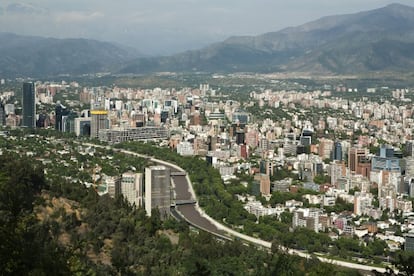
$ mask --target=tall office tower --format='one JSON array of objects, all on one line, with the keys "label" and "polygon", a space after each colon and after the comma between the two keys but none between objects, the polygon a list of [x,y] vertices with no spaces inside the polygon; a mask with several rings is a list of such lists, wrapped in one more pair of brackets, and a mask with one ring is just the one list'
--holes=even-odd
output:
[{"label": "tall office tower", "polygon": [[90,115],[91,113],[91,120],[90,137],[98,139],[99,137],[99,130],[104,129],[109,129],[108,111],[104,110],[91,110]]},{"label": "tall office tower", "polygon": [[358,165],[361,159],[366,157],[368,154],[368,150],[365,148],[359,148],[353,147],[349,149],[348,160],[348,166],[350,170],[350,172],[355,172],[356,174]]},{"label": "tall office tower", "polygon": [[63,123],[63,117],[68,115],[69,113],[69,112],[65,106],[64,106],[58,101],[55,108],[55,129],[59,131],[63,131],[64,128]]},{"label": "tall office tower", "polygon": [[145,169],[145,209],[148,215],[151,216],[152,209],[158,208],[162,220],[168,217],[170,213],[171,200],[170,177],[170,170],[164,166],[152,166]]},{"label": "tall office tower", "polygon": [[338,188],[338,180],[343,177],[346,176],[346,166],[344,162],[336,160],[337,161],[333,161],[330,165],[330,169],[329,174],[331,178],[331,184]]},{"label": "tall office tower", "polygon": [[143,177],[141,173],[127,172],[122,174],[121,185],[121,193],[124,197],[131,205],[136,205],[134,206],[138,207],[142,206],[142,179]]},{"label": "tall office tower", "polygon": [[336,143],[335,141],[333,152],[333,158],[331,159],[336,160],[337,160],[341,161],[342,159],[342,146],[341,142],[337,141]]},{"label": "tall office tower", "polygon": [[331,154],[334,147],[334,143],[332,140],[324,138],[321,138],[320,141],[318,151],[319,156],[323,159],[331,158]]},{"label": "tall office tower", "polygon": [[77,137],[78,136],[86,136],[84,137],[90,136],[91,130],[91,118],[87,117],[79,117],[74,119],[74,131]]},{"label": "tall office tower", "polygon": [[35,84],[32,82],[25,82],[27,83],[23,83],[23,87],[22,108],[22,116],[23,114],[22,126],[25,126],[30,128],[34,128],[36,125],[36,112],[35,91]]},{"label": "tall office tower", "polygon": [[243,130],[239,130],[237,131],[236,132],[236,142],[238,145],[243,144],[244,144],[245,140],[245,134]]},{"label": "tall office tower", "polygon": [[6,115],[4,106],[1,102],[0,105],[0,126],[4,126],[6,122]]}]

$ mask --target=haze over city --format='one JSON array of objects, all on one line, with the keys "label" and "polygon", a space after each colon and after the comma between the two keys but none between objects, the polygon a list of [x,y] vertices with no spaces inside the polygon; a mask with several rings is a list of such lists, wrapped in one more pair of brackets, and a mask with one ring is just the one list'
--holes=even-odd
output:
[{"label": "haze over city", "polygon": [[[277,31],[290,26],[295,26],[325,16],[351,13],[383,7],[394,2],[386,0],[350,1],[328,1],[324,0],[310,1],[304,0],[288,1],[271,1],[267,0],[251,1],[219,1],[215,0],[211,1],[177,0],[173,1],[162,0],[150,1],[112,1],[104,0],[78,1],[60,1],[40,0],[33,3],[26,1],[3,1],[0,5],[0,32],[11,32],[19,34],[63,38],[90,38],[105,41],[115,42],[133,47],[148,55],[170,54],[186,50],[202,47],[214,42],[220,41],[234,35],[255,35],[267,32]],[[398,3],[410,5],[413,1],[405,0]]]}]

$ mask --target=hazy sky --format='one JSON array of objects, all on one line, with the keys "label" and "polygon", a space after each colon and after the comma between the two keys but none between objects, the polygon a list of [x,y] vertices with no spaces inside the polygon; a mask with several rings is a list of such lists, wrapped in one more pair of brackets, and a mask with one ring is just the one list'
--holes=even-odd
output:
[{"label": "hazy sky", "polygon": [[[351,13],[378,8],[397,1],[377,0],[266,0],[110,0],[43,0],[17,1],[1,0],[0,5],[0,31],[29,35],[35,35],[64,38],[69,37],[81,37],[121,43],[127,45],[132,46],[148,54],[166,54],[201,47],[234,35],[255,35],[305,23],[319,18],[323,16]],[[414,5],[413,0],[399,0],[400,4]]]}]

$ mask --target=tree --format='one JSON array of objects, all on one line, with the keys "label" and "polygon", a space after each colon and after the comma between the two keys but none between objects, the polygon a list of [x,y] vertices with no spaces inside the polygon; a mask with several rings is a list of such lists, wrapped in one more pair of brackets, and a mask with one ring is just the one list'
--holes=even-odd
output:
[{"label": "tree", "polygon": [[280,221],[283,223],[290,225],[292,222],[293,217],[293,213],[288,212],[284,211],[286,212],[281,213],[280,217]]},{"label": "tree", "polygon": [[414,275],[414,252],[400,251],[396,254],[393,264],[399,269],[400,273],[403,273],[403,275]]},{"label": "tree", "polygon": [[60,247],[53,239],[49,225],[40,223],[32,212],[35,200],[41,190],[45,185],[43,170],[40,170],[27,160],[14,160],[7,157],[0,157],[0,240],[2,240],[0,247],[0,270],[2,274],[25,275],[42,275],[47,272],[56,275],[70,274],[65,250]]},{"label": "tree", "polygon": [[330,182],[330,179],[328,175],[319,174],[315,176],[313,180],[316,184],[324,184]]}]

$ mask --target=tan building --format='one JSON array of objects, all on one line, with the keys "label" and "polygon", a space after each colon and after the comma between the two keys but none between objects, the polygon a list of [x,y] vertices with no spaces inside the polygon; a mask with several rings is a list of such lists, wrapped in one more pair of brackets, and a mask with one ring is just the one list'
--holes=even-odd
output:
[{"label": "tan building", "polygon": [[357,171],[358,164],[359,164],[361,159],[366,157],[368,154],[368,149],[364,148],[360,148],[352,147],[349,149],[348,156],[348,168],[350,169],[351,173],[356,173]]},{"label": "tan building", "polygon": [[270,179],[269,175],[263,174],[262,174],[255,175],[254,179],[260,183],[260,193],[263,195],[269,195],[271,194],[270,185]]}]

